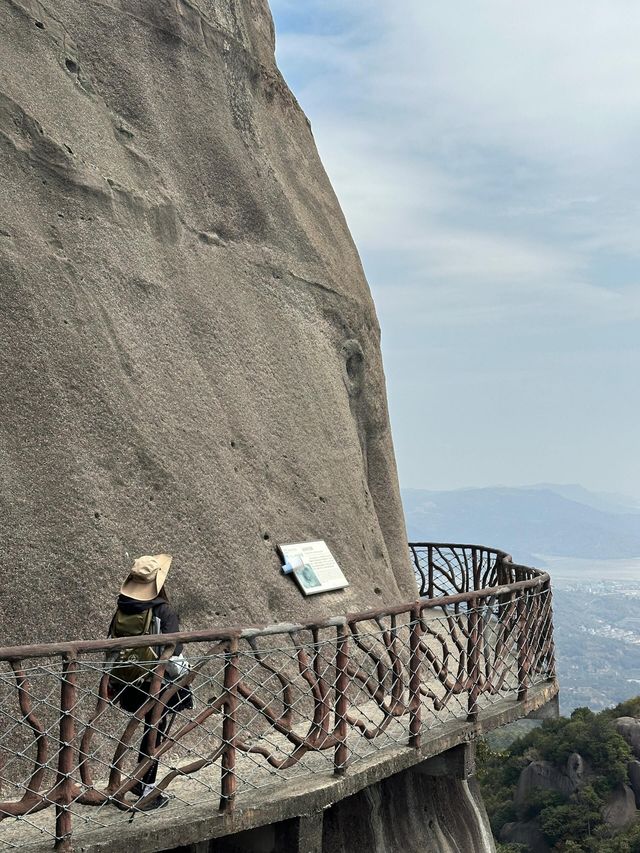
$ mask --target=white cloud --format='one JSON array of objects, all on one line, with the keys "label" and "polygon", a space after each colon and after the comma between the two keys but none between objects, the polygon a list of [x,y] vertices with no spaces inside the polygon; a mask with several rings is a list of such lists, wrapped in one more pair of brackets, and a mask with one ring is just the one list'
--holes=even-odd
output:
[{"label": "white cloud", "polygon": [[390,287],[373,287],[379,312],[387,321],[387,329],[404,327],[413,331],[440,328],[463,328],[476,325],[505,323],[514,328],[525,327],[529,331],[536,329],[563,334],[567,328],[579,326],[583,334],[594,334],[596,329],[611,323],[637,321],[640,317],[640,301],[635,292],[625,295],[599,288],[585,282],[550,278],[543,285],[539,282],[527,283],[510,282],[473,289],[458,283],[445,282],[426,288],[418,288],[410,283],[400,283]]},{"label": "white cloud", "polygon": [[[362,253],[404,253],[404,266],[413,268],[412,285],[430,287],[453,280],[473,293],[484,287],[489,300],[501,281],[530,306],[529,289],[536,288],[539,302],[551,298],[556,314],[559,294],[564,294],[576,320],[601,310],[601,303],[633,301],[632,291],[612,295],[587,280],[590,254],[603,248],[623,252],[640,252],[640,215],[629,218],[615,212],[623,201],[617,187],[640,182],[640,172],[627,154],[634,148],[636,116],[640,114],[640,88],[631,84],[640,68],[635,36],[640,24],[640,8],[624,1],[603,5],[593,0],[515,4],[509,0],[474,0],[453,4],[406,0],[401,4],[379,4],[365,0],[349,3],[349,26],[280,36],[280,55],[288,64],[314,67],[297,93],[310,112],[321,153]],[[500,313],[518,308],[510,302],[500,306]],[[339,18],[340,4],[328,4]]]},{"label": "white cloud", "polygon": [[[518,427],[535,442],[534,429],[546,429],[554,453],[542,449],[530,465],[547,467],[544,478],[599,482],[601,487],[635,490],[626,460],[636,439],[630,423],[640,412],[629,390],[640,357],[634,328],[640,318],[640,288],[635,264],[640,252],[640,169],[636,154],[640,107],[639,5],[629,0],[542,0],[526,3],[509,0],[460,0],[456,2],[353,0],[274,0],[274,11],[281,16],[279,60],[313,126],[319,149],[364,259],[381,320],[394,417],[413,417],[415,400],[435,388],[455,387],[459,397],[507,399],[530,418]],[[474,424],[473,445],[498,478],[509,480],[527,465],[505,419]],[[400,470],[417,485],[429,485],[431,475],[422,428],[401,422]],[[426,402],[425,415],[444,479],[461,457],[447,430],[429,422]],[[560,420],[564,436],[581,436],[566,447],[551,428]],[[615,425],[615,449],[610,448],[614,428],[608,412],[627,412]],[[473,454],[465,455],[471,467],[457,476],[473,478]],[[605,447],[617,458],[605,462]]]},{"label": "white cloud", "polygon": [[432,116],[427,108],[419,118],[427,123],[434,118],[466,141],[517,148],[518,154],[558,165],[558,158],[572,171],[577,165],[609,166],[601,158],[635,145],[640,88],[634,84],[640,74],[640,53],[637,48],[637,34],[640,29],[640,5],[616,0],[604,4],[598,0],[539,0],[535,3],[514,3],[510,0],[472,0],[462,3],[426,3],[421,0],[407,0],[401,7],[382,4],[387,36],[372,67],[378,91],[397,106],[420,114],[419,103],[433,107]]},{"label": "white cloud", "polygon": [[423,235],[414,235],[413,241],[404,245],[420,253],[421,265],[416,272],[432,279],[456,279],[468,282],[488,283],[509,282],[517,286],[518,282],[534,282],[538,285],[546,279],[561,274],[565,275],[578,266],[577,260],[566,253],[492,233],[452,228],[448,230],[437,229]]}]

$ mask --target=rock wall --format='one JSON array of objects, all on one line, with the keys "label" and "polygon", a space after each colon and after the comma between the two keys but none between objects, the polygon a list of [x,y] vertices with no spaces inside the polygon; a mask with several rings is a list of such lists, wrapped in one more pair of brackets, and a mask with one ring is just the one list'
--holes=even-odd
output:
[{"label": "rock wall", "polygon": [[[137,554],[167,551],[175,555],[169,585],[187,627],[269,622],[369,607],[416,595],[409,563],[388,418],[376,315],[355,247],[316,151],[310,126],[275,66],[273,25],[265,0],[0,0],[0,384],[3,400],[0,424],[0,618],[3,643],[101,636],[120,581]],[[275,543],[325,537],[352,584],[347,591],[303,600],[291,580],[280,576]]]},{"label": "rock wall", "polygon": [[426,777],[412,771],[405,771],[335,805],[325,813],[322,849],[323,853],[362,853],[365,849],[369,853],[423,853],[430,850],[439,853],[494,853],[495,846],[484,807],[475,779],[465,780],[448,777]]}]

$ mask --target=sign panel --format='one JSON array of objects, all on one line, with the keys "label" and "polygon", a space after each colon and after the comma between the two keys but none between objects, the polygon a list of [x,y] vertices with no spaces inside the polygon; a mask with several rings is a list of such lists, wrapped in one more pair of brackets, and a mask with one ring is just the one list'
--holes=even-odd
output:
[{"label": "sign panel", "polygon": [[304,596],[346,588],[349,584],[347,580],[323,539],[318,541],[283,545],[278,546],[285,560],[284,572],[293,574]]}]

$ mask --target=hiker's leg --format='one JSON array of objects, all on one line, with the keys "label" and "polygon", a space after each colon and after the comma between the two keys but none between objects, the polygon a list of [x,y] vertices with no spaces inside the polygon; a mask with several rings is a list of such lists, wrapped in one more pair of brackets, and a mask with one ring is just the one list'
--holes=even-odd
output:
[{"label": "hiker's leg", "polygon": [[[145,716],[145,734],[141,746],[141,755],[145,758],[149,756],[149,750],[155,750],[163,743],[164,736],[168,729],[172,718],[172,708],[164,704],[162,711],[159,719],[155,727],[151,725],[151,717],[153,709]],[[158,761],[156,758],[144,775],[142,781],[144,785],[151,785],[155,784],[158,768]],[[163,702],[163,694],[161,693],[159,698],[159,702]]]},{"label": "hiker's leg", "polygon": [[[152,710],[145,715],[144,732],[140,747],[138,759],[140,763],[149,758],[151,752],[155,750],[156,736],[157,734],[156,729],[151,722]],[[154,761],[144,774],[141,780],[143,784],[151,784],[155,781],[155,777],[157,770],[157,762]]]}]

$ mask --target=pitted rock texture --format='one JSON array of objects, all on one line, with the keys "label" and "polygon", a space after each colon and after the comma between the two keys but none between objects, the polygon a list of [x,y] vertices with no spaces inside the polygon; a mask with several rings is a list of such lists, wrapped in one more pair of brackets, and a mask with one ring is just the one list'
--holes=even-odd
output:
[{"label": "pitted rock texture", "polygon": [[[299,619],[381,605],[414,597],[389,424],[376,315],[357,253],[315,148],[309,124],[275,67],[273,23],[265,0],[0,0],[0,310],[2,413],[0,424],[0,613],[3,643],[102,636],[118,587],[135,555],[167,551],[175,555],[168,586],[188,628]],[[291,580],[280,575],[275,543],[325,538],[352,584],[348,590],[304,600]]]}]

